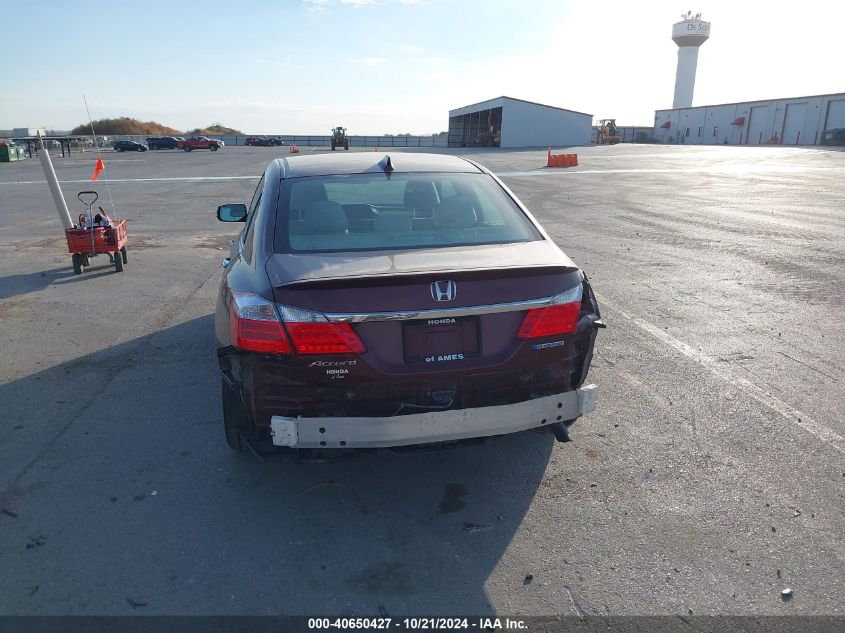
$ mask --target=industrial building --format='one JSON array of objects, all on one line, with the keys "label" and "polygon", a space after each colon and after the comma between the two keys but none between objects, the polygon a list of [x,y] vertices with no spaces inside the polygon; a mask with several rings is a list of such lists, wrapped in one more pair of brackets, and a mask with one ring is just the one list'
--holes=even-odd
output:
[{"label": "industrial building", "polygon": [[448,147],[495,147],[510,148],[548,146],[586,145],[590,143],[592,128],[592,115],[584,113],[503,96],[449,111]]},{"label": "industrial building", "polygon": [[679,48],[676,74],[673,109],[655,111],[653,138],[657,143],[756,145],[762,144],[815,145],[845,144],[845,93],[700,106],[692,107],[699,47],[710,37],[711,24],[702,20],[700,15],[689,12],[681,16],[681,21],[673,25],[672,38]]},{"label": "industrial building", "polygon": [[761,144],[812,145],[841,144],[837,141],[841,134],[833,131],[845,128],[845,93],[832,94],[670,109],[656,111],[653,136],[658,143],[757,145]]}]

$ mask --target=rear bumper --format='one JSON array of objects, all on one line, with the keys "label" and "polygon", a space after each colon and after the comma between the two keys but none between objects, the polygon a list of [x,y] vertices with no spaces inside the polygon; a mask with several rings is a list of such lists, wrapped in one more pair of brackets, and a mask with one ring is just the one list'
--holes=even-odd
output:
[{"label": "rear bumper", "polygon": [[575,390],[507,405],[472,408],[387,417],[297,417],[271,416],[270,435],[275,446],[295,448],[377,448],[430,443],[506,434],[573,419],[594,410],[598,389],[597,385],[588,385]]}]

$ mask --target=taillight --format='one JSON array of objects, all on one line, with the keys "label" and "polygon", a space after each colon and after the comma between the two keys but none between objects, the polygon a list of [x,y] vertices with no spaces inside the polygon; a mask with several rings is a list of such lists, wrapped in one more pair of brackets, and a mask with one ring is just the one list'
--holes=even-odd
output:
[{"label": "taillight", "polygon": [[306,355],[361,354],[366,350],[365,345],[348,323],[330,323],[322,313],[283,306],[278,306],[281,315],[294,346],[296,353]]},{"label": "taillight", "polygon": [[281,322],[276,312],[274,304],[253,293],[241,292],[232,292],[230,327],[232,345],[239,349],[262,353],[288,355],[292,354],[292,348]]},{"label": "taillight", "polygon": [[582,287],[581,284],[552,298],[548,307],[529,310],[524,318],[517,337],[523,340],[570,333],[575,330],[580,310],[582,295]]}]

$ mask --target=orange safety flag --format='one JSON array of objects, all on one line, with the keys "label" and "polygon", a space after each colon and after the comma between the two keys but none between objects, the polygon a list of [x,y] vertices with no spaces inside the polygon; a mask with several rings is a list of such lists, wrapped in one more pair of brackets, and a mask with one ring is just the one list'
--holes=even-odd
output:
[{"label": "orange safety flag", "polygon": [[92,181],[96,181],[101,172],[104,171],[105,167],[103,162],[101,158],[98,158],[91,178]]}]

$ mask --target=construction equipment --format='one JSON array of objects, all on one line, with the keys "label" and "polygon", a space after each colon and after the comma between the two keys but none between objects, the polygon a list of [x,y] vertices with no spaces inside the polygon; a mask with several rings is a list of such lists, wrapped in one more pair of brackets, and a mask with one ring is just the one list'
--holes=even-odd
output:
[{"label": "construction equipment", "polygon": [[602,119],[597,126],[596,135],[596,144],[616,144],[621,142],[621,136],[616,126],[615,119]]},{"label": "construction equipment", "polygon": [[346,128],[338,126],[332,129],[331,148],[334,151],[338,147],[342,146],[345,150],[349,150],[349,140],[346,134]]}]

